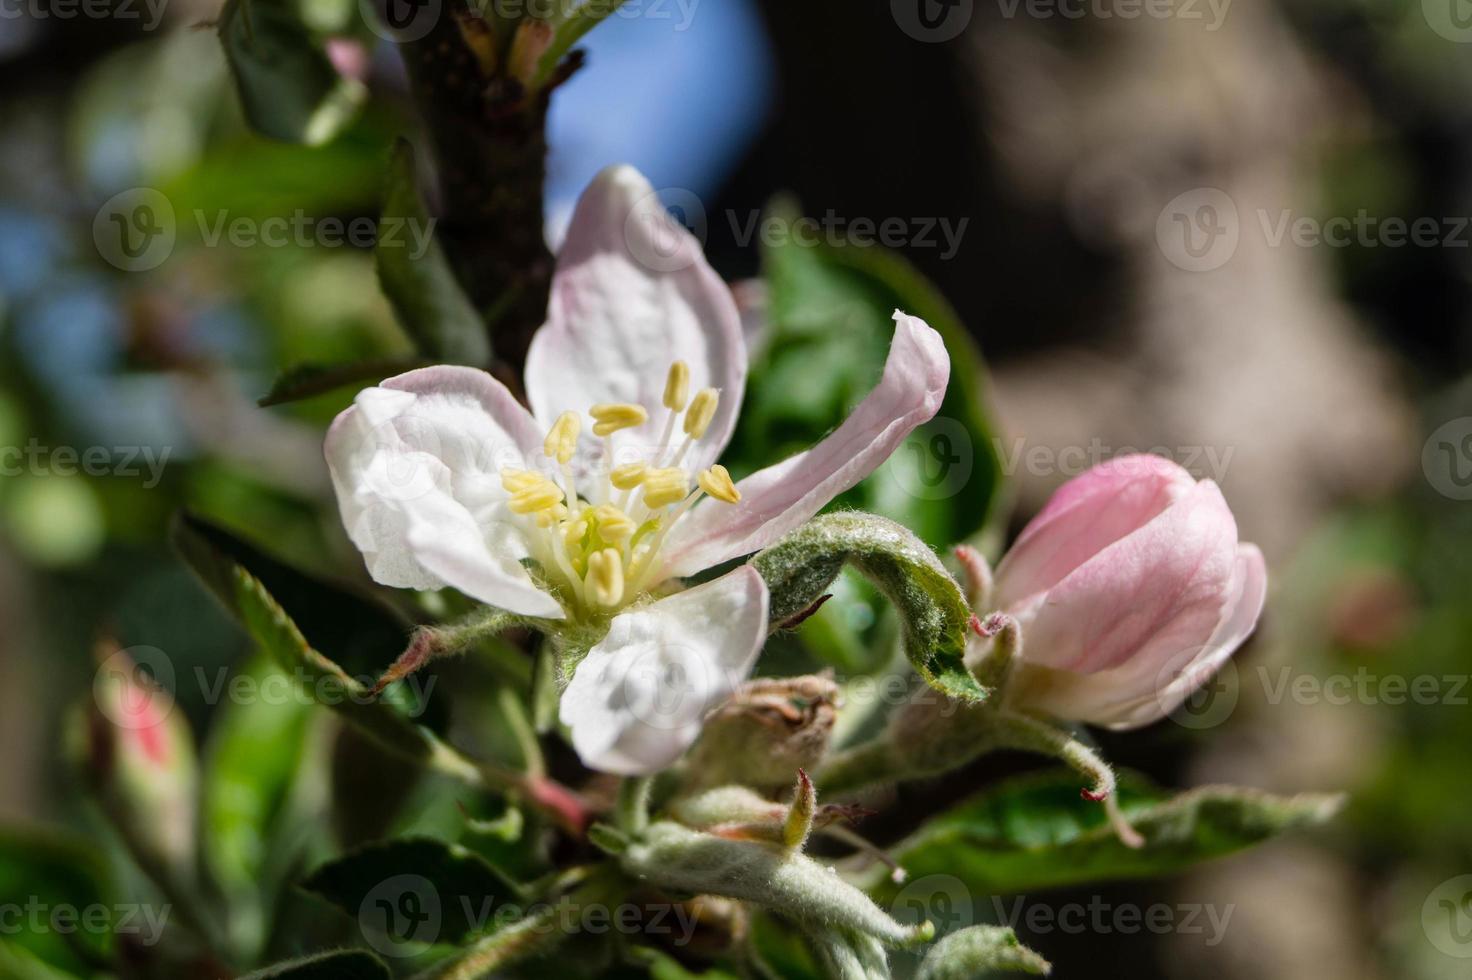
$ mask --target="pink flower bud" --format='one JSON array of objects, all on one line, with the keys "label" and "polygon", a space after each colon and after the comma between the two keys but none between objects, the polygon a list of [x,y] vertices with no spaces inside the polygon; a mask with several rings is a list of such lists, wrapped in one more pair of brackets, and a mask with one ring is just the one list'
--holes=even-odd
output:
[{"label": "pink flower bud", "polygon": [[157,684],[128,654],[107,640],[98,645],[99,669],[94,679],[93,697],[75,729],[76,746],[88,783],[104,809],[145,868],[166,870],[181,880],[192,874],[196,825],[197,767],[190,729],[167,689]]},{"label": "pink flower bud", "polygon": [[1256,546],[1239,543],[1235,519],[1214,482],[1197,481],[1179,465],[1160,457],[1139,455],[1118,458],[1093,468],[1064,485],[1027,527],[997,568],[994,605],[1012,614],[1023,627],[1022,661],[1009,687],[1008,699],[1019,707],[1119,730],[1139,727],[1164,717],[1211,677],[1254,629],[1265,599],[1267,569]]}]

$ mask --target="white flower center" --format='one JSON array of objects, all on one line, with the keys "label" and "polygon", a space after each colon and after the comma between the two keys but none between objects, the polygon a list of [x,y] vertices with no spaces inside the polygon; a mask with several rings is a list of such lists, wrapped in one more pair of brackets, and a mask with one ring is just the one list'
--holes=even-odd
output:
[{"label": "white flower center", "polygon": [[[532,554],[545,571],[583,610],[613,610],[625,605],[647,590],[658,567],[655,558],[669,531],[703,494],[735,505],[741,497],[725,467],[716,464],[692,476],[682,465],[691,448],[706,434],[719,404],[719,393],[709,387],[689,396],[689,368],[678,360],[670,367],[662,401],[668,415],[659,445],[641,459],[618,466],[601,465],[583,482],[586,499],[579,495],[571,465],[583,424],[580,414],[566,411],[553,423],[544,443],[545,453],[561,467],[556,475],[508,467],[500,469],[501,484],[511,496],[508,507],[525,521],[524,534]],[[589,409],[594,437],[604,440],[601,458],[606,463],[612,460],[611,436],[620,430],[643,425],[649,418],[645,408],[634,403],[596,404]],[[682,442],[675,446],[676,423],[681,422]]]}]

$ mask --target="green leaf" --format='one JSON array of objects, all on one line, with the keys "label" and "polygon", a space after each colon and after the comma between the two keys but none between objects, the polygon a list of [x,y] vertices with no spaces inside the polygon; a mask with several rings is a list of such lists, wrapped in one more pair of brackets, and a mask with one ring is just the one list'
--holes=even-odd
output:
[{"label": "green leaf", "polygon": [[[344,658],[363,664],[364,644],[397,652],[399,641],[387,646],[381,638],[392,616],[385,608],[323,585],[267,557],[222,530],[188,515],[180,515],[172,528],[175,546],[208,586],[234,614],[258,645],[320,702],[328,705],[380,746],[474,785],[482,785],[487,775],[411,719],[416,709],[403,709],[371,695],[368,684],[349,673],[306,639],[297,623],[255,572],[275,582],[289,597],[294,606]],[[376,677],[379,671],[366,671],[358,676]]]},{"label": "green leaf", "polygon": [[[235,618],[243,620],[235,570],[243,567],[320,655],[355,681],[370,685],[402,654],[412,627],[408,620],[391,607],[345,585],[312,577],[282,562],[216,524],[186,512],[177,514],[170,535],[175,548]],[[442,708],[422,693],[430,688],[401,685],[388,691],[384,701],[434,729],[442,723]],[[282,664],[290,670],[296,666],[295,656]]]},{"label": "green leaf", "polygon": [[391,975],[386,966],[375,956],[365,951],[352,950],[323,953],[273,965],[244,976],[240,980],[390,980]]},{"label": "green leaf", "polygon": [[291,9],[271,0],[228,0],[219,21],[218,33],[248,121],[260,134],[282,141],[316,146],[331,140],[354,118],[367,93],[361,82],[340,75],[317,40]]},{"label": "green leaf", "polygon": [[1255,790],[1220,786],[1198,788],[1173,797],[1133,776],[1119,790],[1123,814],[1147,841],[1141,850],[1124,846],[1108,825],[1103,807],[1080,798],[1077,776],[1071,773],[1048,773],[1008,781],[936,817],[891,851],[913,879],[929,875],[950,875],[960,879],[975,896],[1025,892],[1091,882],[1157,876],[1178,872],[1201,861],[1231,853],[1289,831],[1317,826],[1334,817],[1344,798],[1330,795],[1276,796]]},{"label": "green leaf", "polygon": [[[996,524],[1004,512],[1002,465],[986,400],[985,368],[973,340],[940,293],[901,256],[877,246],[817,243],[784,236],[765,247],[762,260],[769,291],[766,335],[752,365],[739,428],[724,462],[742,472],[806,448],[843,421],[879,377],[893,333],[892,312],[897,308],[922,318],[942,336],[952,361],[951,380],[943,403],[934,420],[916,430],[883,468],[840,499],[838,504],[881,514],[904,524],[933,547],[949,546]],[[801,215],[792,200],[777,200],[764,218],[791,228]]]},{"label": "green leaf", "polygon": [[317,868],[300,886],[326,899],[351,916],[399,941],[457,944],[498,924],[496,913],[505,905],[520,907],[522,891],[486,860],[463,847],[428,838],[393,840],[369,846]]},{"label": "green leaf", "polygon": [[61,970],[48,964],[23,947],[4,938],[0,938],[0,975],[12,980],[77,980],[78,974]]},{"label": "green leaf", "polygon": [[943,938],[927,953],[916,975],[916,980],[970,980],[993,971],[1030,973],[1036,975],[1049,975],[1052,966],[1039,955],[1019,942],[1011,928],[983,925],[960,930]]},{"label": "green leaf", "polygon": [[[383,231],[373,253],[380,282],[399,322],[420,352],[434,361],[484,367],[492,358],[487,326],[461,288],[437,239],[428,237],[422,254],[416,254],[417,236],[429,236],[435,224],[418,192],[413,146],[401,138],[395,141],[390,161],[388,183],[380,225]],[[400,233],[388,234],[397,227]]]},{"label": "green leaf", "polygon": [[376,383],[380,380],[428,364],[423,358],[381,358],[336,365],[302,364],[287,370],[274,381],[270,390],[256,402],[260,407],[269,407],[307,399],[350,385],[359,386],[366,382]]},{"label": "green leaf", "polygon": [[[95,845],[47,831],[0,827],[0,896],[24,905],[34,898],[40,917],[62,907],[81,910],[96,906],[111,908],[105,891],[106,877]],[[43,977],[45,967],[81,975],[93,973],[88,961],[106,956],[111,932],[79,928],[65,933],[56,928],[27,928],[22,920],[20,929],[5,929],[4,941],[11,946],[10,955]]]},{"label": "green leaf", "polygon": [[885,518],[862,513],[835,513],[814,518],[751,560],[766,581],[771,595],[771,622],[778,626],[809,607],[830,585],[846,562],[876,586],[893,605],[903,624],[905,654],[920,675],[935,688],[951,696],[970,701],[982,700],[987,694],[966,669],[963,661],[968,625],[972,615],[959,586],[927,546],[905,528]]},{"label": "green leaf", "polygon": [[[306,841],[290,802],[308,756],[308,733],[313,710],[305,698],[254,697],[230,700],[217,711],[208,746],[202,804],[203,846],[205,861],[230,902],[228,921],[232,945],[254,961],[265,938],[277,892],[291,863],[298,858]],[[247,678],[257,692],[277,670],[265,657],[256,657],[234,676]]]}]

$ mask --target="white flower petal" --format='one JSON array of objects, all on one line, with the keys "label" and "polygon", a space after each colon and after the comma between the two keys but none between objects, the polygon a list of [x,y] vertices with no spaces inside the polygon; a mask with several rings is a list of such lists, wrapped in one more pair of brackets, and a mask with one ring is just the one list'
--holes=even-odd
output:
[{"label": "white flower petal", "polygon": [[949,358],[940,336],[920,319],[895,311],[895,336],[879,383],[839,428],[811,449],[747,477],[736,485],[743,499],[735,505],[706,501],[674,528],[663,552],[666,574],[682,576],[761,549],[816,514],[836,496],[857,484],[883,463],[915,428],[932,418],[942,403],[949,378]]},{"label": "white flower petal", "polygon": [[768,591],[760,575],[747,565],[720,578],[613,617],[608,633],[578,666],[560,701],[560,720],[571,729],[572,742],[583,762],[594,769],[626,775],[652,774],[674,762],[697,737],[707,715],[727,699],[749,675],[768,633]]},{"label": "white flower petal", "polygon": [[376,581],[389,586],[428,589],[450,585],[479,600],[522,615],[562,618],[562,609],[553,597],[539,589],[518,561],[527,554],[518,529],[509,523],[499,476],[501,466],[531,466],[540,450],[541,434],[532,418],[501,384],[482,371],[461,367],[433,367],[405,373],[362,392],[330,427],[324,449],[344,525]]},{"label": "white flower petal", "polygon": [[744,391],[747,362],[740,317],[730,290],[707,263],[698,240],[671,218],[645,178],[629,166],[605,169],[583,193],[557,261],[546,323],[533,338],[525,367],[527,394],[535,416],[548,425],[563,411],[585,412],[591,404],[624,402],[644,405],[651,417],[645,425],[614,434],[615,462],[631,462],[630,451],[654,449],[666,420],[661,400],[669,366],[677,359],[689,364],[691,392],[710,386],[721,391],[720,405],[707,433],[686,461],[695,470],[714,462],[733,430]]}]

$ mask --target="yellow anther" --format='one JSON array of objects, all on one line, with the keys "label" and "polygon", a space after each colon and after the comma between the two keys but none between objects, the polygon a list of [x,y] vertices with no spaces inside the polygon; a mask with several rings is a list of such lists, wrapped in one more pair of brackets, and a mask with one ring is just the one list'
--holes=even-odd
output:
[{"label": "yellow anther", "polygon": [[545,476],[540,473],[507,467],[500,471],[501,483],[504,489],[511,494],[540,485],[546,481]]},{"label": "yellow anther", "polygon": [[658,508],[681,501],[689,492],[688,475],[683,469],[673,468],[652,469],[646,475],[643,487],[643,501],[649,508]]},{"label": "yellow anther", "polygon": [[607,542],[621,542],[631,537],[637,528],[637,524],[618,507],[610,504],[603,504],[594,509],[593,513],[596,520],[599,535]]},{"label": "yellow anther", "polygon": [[683,427],[686,434],[697,439],[704,435],[712,420],[718,406],[719,394],[715,389],[707,388],[697,393],[692,400],[686,413]]},{"label": "yellow anther", "polygon": [[642,406],[628,403],[614,403],[610,404],[596,404],[589,410],[595,421],[593,431],[596,436],[604,437],[622,429],[634,427],[644,424],[648,418],[647,412]]},{"label": "yellow anther", "polygon": [[575,451],[581,427],[581,421],[577,413],[568,411],[561,414],[553,424],[544,442],[544,450],[548,456],[556,459],[558,463],[565,464],[570,461]]},{"label": "yellow anther", "polygon": [[623,599],[624,583],[622,558],[617,549],[607,548],[588,555],[588,567],[585,580],[588,597],[598,604],[607,608],[616,607]]},{"label": "yellow anther", "polygon": [[683,361],[676,360],[670,367],[662,401],[664,406],[676,412],[682,411],[688,402],[690,373],[688,365]]},{"label": "yellow anther", "polygon": [[534,520],[540,528],[549,528],[568,516],[568,508],[564,505],[559,503],[549,508],[534,513]]},{"label": "yellow anther", "polygon": [[585,517],[580,517],[576,520],[570,521],[563,528],[564,541],[569,550],[576,551],[581,549],[583,540],[589,529],[589,523]]},{"label": "yellow anther", "polygon": [[698,474],[697,483],[702,490],[714,499],[727,503],[734,504],[740,501],[741,495],[724,466],[717,464]]},{"label": "yellow anther", "polygon": [[616,489],[628,491],[638,486],[643,482],[649,470],[646,463],[631,463],[614,468],[610,473],[609,480]]},{"label": "yellow anther", "polygon": [[509,500],[509,507],[515,514],[530,514],[547,510],[561,504],[564,497],[563,490],[549,480],[543,478],[536,484],[514,492]]}]

